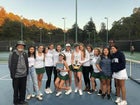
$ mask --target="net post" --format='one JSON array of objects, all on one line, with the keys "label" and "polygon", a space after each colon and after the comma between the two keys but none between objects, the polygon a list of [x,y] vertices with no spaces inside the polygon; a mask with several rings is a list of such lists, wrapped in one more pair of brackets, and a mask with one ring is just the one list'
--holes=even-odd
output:
[{"label": "net post", "polygon": [[132,75],[132,61],[130,59],[130,78]]}]

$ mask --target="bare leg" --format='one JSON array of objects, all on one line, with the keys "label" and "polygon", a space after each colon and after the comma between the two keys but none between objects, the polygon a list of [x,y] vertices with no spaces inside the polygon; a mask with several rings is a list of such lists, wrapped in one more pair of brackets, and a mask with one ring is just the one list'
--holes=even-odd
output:
[{"label": "bare leg", "polygon": [[110,89],[111,91],[110,87],[111,89],[110,82],[112,80],[109,79],[106,81],[107,85],[107,94],[110,94]]},{"label": "bare leg", "polygon": [[78,84],[78,88],[81,89],[82,89],[82,72],[77,72]]},{"label": "bare leg", "polygon": [[121,93],[122,93],[122,100],[126,100],[126,89],[125,84],[125,80],[119,80]]},{"label": "bare leg", "polygon": [[117,96],[120,97],[120,84],[118,79],[115,79],[116,83],[116,88]]},{"label": "bare leg", "polygon": [[38,87],[40,91],[42,83],[43,74],[38,74],[37,76],[38,82]]},{"label": "bare leg", "polygon": [[59,90],[60,78],[57,77],[55,81],[55,87],[58,92]]},{"label": "bare leg", "polygon": [[75,71],[74,74],[75,85],[76,89],[78,87],[78,83],[77,74]]},{"label": "bare leg", "polygon": [[95,78],[91,77],[91,79],[92,89],[95,90]]}]

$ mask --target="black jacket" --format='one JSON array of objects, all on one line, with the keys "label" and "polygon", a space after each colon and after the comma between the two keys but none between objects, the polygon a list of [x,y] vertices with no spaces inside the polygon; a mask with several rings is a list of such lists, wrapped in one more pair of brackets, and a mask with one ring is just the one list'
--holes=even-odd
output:
[{"label": "black jacket", "polygon": [[123,53],[119,51],[117,51],[117,52],[112,54],[111,57],[112,63],[111,64],[111,68],[113,72],[118,72],[126,68],[126,62],[125,57]]},{"label": "black jacket", "polygon": [[[18,54],[14,51],[10,54],[9,59],[9,66],[10,74],[11,78],[14,78],[16,73],[18,60],[19,59],[19,55],[16,55]],[[28,73],[28,67],[29,69],[28,62],[28,57],[26,52],[24,52],[22,53],[25,61],[25,63],[27,70],[27,75]]]}]

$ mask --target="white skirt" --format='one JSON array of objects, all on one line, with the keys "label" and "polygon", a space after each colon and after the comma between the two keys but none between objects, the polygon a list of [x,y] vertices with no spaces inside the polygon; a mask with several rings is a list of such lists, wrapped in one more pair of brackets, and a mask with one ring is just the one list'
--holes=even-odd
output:
[{"label": "white skirt", "polygon": [[120,79],[121,80],[126,79],[124,80],[128,79],[128,75],[127,74],[126,69],[124,69],[118,72],[114,72],[112,77],[116,79]]}]

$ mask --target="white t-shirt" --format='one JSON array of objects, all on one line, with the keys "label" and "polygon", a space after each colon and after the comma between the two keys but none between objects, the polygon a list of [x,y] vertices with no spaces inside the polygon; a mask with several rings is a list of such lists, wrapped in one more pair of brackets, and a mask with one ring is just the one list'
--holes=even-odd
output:
[{"label": "white t-shirt", "polygon": [[35,58],[33,57],[28,57],[28,61],[29,67],[31,67],[35,65]]},{"label": "white t-shirt", "polygon": [[92,67],[93,67],[95,73],[99,73],[100,71],[97,69],[96,64],[97,61],[100,56],[94,56],[91,62],[92,63]]},{"label": "white t-shirt", "polygon": [[83,66],[90,66],[90,55],[88,51],[86,49],[85,51],[85,61],[84,59],[83,63],[84,61]]},{"label": "white t-shirt", "polygon": [[78,63],[76,64],[79,65],[80,65],[81,60],[82,62],[81,55],[81,51],[78,52],[74,51],[74,64]]},{"label": "white t-shirt", "polygon": [[69,67],[71,64],[71,59],[72,55],[71,51],[65,51],[64,49],[63,53],[64,53],[66,57],[66,61]]},{"label": "white t-shirt", "polygon": [[44,66],[44,54],[43,52],[41,56],[38,56],[38,53],[37,53],[35,61],[35,68],[43,68]]},{"label": "white t-shirt", "polygon": [[53,54],[55,51],[55,49],[50,50],[49,48],[48,53],[49,53]]},{"label": "white t-shirt", "polygon": [[90,65],[92,65],[92,60],[94,57],[94,50],[88,54],[90,54]]},{"label": "white t-shirt", "polygon": [[53,54],[49,52],[45,54],[45,66],[50,66],[48,67],[53,66]]},{"label": "white t-shirt", "polygon": [[56,50],[53,54],[53,64],[56,68],[56,63],[57,63],[59,59],[59,54],[62,52],[57,52]]}]

